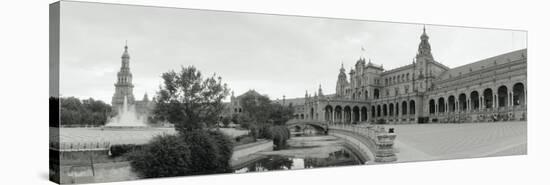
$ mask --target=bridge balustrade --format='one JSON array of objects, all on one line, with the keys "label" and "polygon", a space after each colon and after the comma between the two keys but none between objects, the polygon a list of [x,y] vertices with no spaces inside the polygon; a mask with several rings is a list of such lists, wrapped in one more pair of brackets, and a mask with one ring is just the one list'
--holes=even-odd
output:
[{"label": "bridge balustrade", "polygon": [[359,136],[364,139],[365,142],[370,151],[374,154],[375,162],[392,162],[397,160],[393,146],[396,135],[395,133],[389,133],[383,126],[361,125],[339,124],[329,124],[328,125],[329,131],[330,129],[343,131]]}]

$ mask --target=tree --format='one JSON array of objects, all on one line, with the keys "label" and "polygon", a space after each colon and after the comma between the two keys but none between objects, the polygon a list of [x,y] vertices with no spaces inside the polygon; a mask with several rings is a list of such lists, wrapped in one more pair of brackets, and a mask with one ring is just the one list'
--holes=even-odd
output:
[{"label": "tree", "polygon": [[188,67],[182,67],[179,72],[172,71],[161,74],[164,82],[157,94],[157,104],[153,112],[163,119],[175,124],[176,129],[180,132],[202,128],[205,126],[211,127],[217,124],[220,115],[224,107],[222,101],[229,93],[227,85],[221,83],[221,77],[211,76],[213,77],[203,78],[202,73],[192,66]]},{"label": "tree", "polygon": [[91,98],[82,101],[77,98],[73,97],[60,97],[59,100],[59,117],[60,125],[65,126],[74,126],[91,125],[96,126],[105,125],[111,113],[111,106],[99,100],[95,100]]},{"label": "tree", "polygon": [[272,105],[271,101],[267,96],[258,94],[254,91],[250,91],[242,95],[240,99],[240,103],[244,113],[249,115],[256,123],[267,123],[270,117],[270,115],[272,111]]},{"label": "tree", "polygon": [[278,104],[273,104],[272,107],[272,111],[270,117],[270,118],[276,126],[277,125],[283,125],[289,120],[293,118],[294,111],[292,107],[293,106],[285,106]]},{"label": "tree", "polygon": [[267,96],[256,93],[252,91],[250,91],[241,96],[240,101],[243,111],[244,115],[249,115],[257,125],[260,125],[268,123],[273,123],[277,125],[282,125],[292,118],[294,109],[290,106],[284,106],[280,104],[271,102],[271,100]]}]

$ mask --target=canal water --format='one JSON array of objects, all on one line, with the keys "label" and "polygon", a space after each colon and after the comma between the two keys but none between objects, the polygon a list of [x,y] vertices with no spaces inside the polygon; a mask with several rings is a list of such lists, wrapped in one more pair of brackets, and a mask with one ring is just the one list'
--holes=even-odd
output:
[{"label": "canal water", "polygon": [[362,164],[358,157],[346,147],[344,146],[344,142],[342,139],[332,136],[302,133],[295,133],[292,138],[288,141],[289,148],[283,150],[263,152],[257,153],[263,157],[235,171],[237,173],[282,170],[288,170],[338,166],[357,165]]}]

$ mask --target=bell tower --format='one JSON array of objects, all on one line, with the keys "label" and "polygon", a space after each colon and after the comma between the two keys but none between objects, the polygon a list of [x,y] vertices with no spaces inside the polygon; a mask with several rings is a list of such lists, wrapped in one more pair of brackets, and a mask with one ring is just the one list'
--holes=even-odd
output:
[{"label": "bell tower", "polygon": [[124,51],[121,57],[121,67],[117,75],[117,82],[114,84],[115,88],[115,92],[112,98],[112,105],[114,110],[118,111],[122,106],[124,102],[124,98],[127,97],[127,102],[130,106],[135,103],[135,99],[133,93],[133,89],[134,85],[132,83],[132,74],[130,71],[130,57],[128,52],[128,48],[127,43],[124,47]]},{"label": "bell tower", "polygon": [[346,96],[345,95],[345,90],[348,84],[347,78],[343,64],[342,62],[342,64],[336,85],[336,95],[340,97]]},{"label": "bell tower", "polygon": [[420,37],[421,41],[418,47],[418,51],[414,60],[413,61],[414,66],[415,70],[414,76],[415,84],[415,89],[419,92],[425,92],[427,88],[428,84],[427,83],[427,73],[429,69],[429,64],[433,63],[434,59],[431,52],[431,47],[429,41],[429,36],[427,35],[425,26],[424,25],[422,34]]}]

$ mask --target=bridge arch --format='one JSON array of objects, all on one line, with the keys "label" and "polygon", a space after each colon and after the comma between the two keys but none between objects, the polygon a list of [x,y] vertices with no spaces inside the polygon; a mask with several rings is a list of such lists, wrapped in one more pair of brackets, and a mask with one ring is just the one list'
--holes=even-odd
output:
[{"label": "bridge arch", "polygon": [[449,112],[454,112],[455,110],[455,103],[456,101],[454,96],[452,94],[450,97],[449,95],[448,102],[448,106]]},{"label": "bridge arch", "polygon": [[506,107],[508,104],[508,89],[505,85],[501,86],[497,89],[497,97],[498,107]]},{"label": "bridge arch", "polygon": [[361,121],[367,121],[368,112],[367,107],[364,107],[364,105],[361,109]]},{"label": "bridge arch", "polygon": [[415,108],[415,102],[414,100],[410,100],[409,105],[410,106],[409,110],[409,114],[414,115],[416,111]]},{"label": "bridge arch", "polygon": [[435,112],[435,108],[436,110],[435,105],[435,101],[432,99],[430,99],[429,102],[429,112],[430,114],[434,114]]},{"label": "bridge arch", "polygon": [[472,91],[470,94],[470,106],[472,110],[478,110],[480,107],[480,103],[479,99],[480,100],[478,91]]},{"label": "bridge arch", "polygon": [[404,101],[402,103],[402,114],[405,115],[407,114],[407,103],[408,102]]},{"label": "bridge arch", "polygon": [[359,107],[355,106],[354,106],[352,110],[353,120],[352,118],[353,123],[361,121],[360,120],[360,111]]},{"label": "bridge arch", "polygon": [[483,98],[484,102],[483,102],[485,106],[485,107],[483,108],[488,109],[493,107],[493,93],[492,89],[488,88],[483,91]]},{"label": "bridge arch", "polygon": [[440,97],[438,100],[438,112],[440,113],[444,113],[445,111],[445,101],[443,97]]},{"label": "bridge arch", "polygon": [[513,106],[524,105],[525,105],[525,88],[523,83],[520,82],[515,84],[514,85],[512,89],[512,93],[513,99],[512,97],[513,105]]},{"label": "bridge arch", "polygon": [[393,116],[394,114],[394,105],[395,104],[391,103],[389,105],[389,116]]},{"label": "bridge arch", "polygon": [[341,106],[337,105],[336,107],[335,105],[335,111],[334,109],[335,113],[334,111],[335,115],[335,122],[342,122],[343,118],[342,120],[343,114],[343,110]]},{"label": "bridge arch", "polygon": [[334,121],[333,118],[333,111],[334,111],[332,106],[331,105],[327,105],[325,108],[325,121]]},{"label": "bridge arch", "polygon": [[345,106],[344,109],[344,122],[347,123],[351,123],[351,107],[349,106]]},{"label": "bridge arch", "polygon": [[461,93],[458,98],[458,107],[459,111],[465,111],[467,108],[467,99],[466,94],[462,93]]}]

